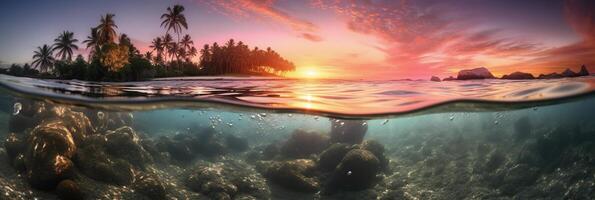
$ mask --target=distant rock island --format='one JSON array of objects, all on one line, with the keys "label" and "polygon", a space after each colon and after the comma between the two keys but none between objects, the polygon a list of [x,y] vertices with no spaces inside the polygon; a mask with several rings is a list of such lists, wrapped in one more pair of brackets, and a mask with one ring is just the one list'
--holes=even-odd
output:
[{"label": "distant rock island", "polygon": [[[572,77],[587,76],[591,74],[587,69],[585,65],[582,65],[580,71],[577,73],[568,68],[561,73],[540,74],[539,76],[535,77],[533,74],[524,72],[517,71],[507,75],[503,75],[500,79],[515,80],[541,79],[571,78]],[[483,67],[478,67],[480,68],[467,69],[459,71],[456,78],[452,76],[442,79],[442,81],[463,80],[489,79],[497,79],[487,68]],[[436,76],[432,76],[430,80],[438,82],[440,78]]]},{"label": "distant rock island", "polygon": [[496,77],[486,68],[484,67],[479,67],[481,68],[468,69],[459,71],[457,76],[457,80],[462,80],[481,79],[492,79]]}]

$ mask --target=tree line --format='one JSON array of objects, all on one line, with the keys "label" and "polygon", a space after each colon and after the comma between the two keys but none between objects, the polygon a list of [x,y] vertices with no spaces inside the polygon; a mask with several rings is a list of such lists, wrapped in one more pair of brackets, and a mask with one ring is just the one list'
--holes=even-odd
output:
[{"label": "tree line", "polygon": [[[230,39],[225,45],[221,46],[216,43],[211,45],[205,44],[200,51],[195,48],[194,42],[189,34],[183,34],[189,27],[183,12],[185,8],[179,4],[168,8],[161,18],[161,25],[165,30],[165,34],[153,39],[150,46],[150,50],[142,54],[133,44],[127,34],[118,34],[114,14],[106,14],[101,17],[98,25],[90,29],[90,34],[82,43],[89,52],[88,58],[84,58],[80,53],[73,61],[73,56],[79,47],[72,31],[62,31],[52,45],[43,45],[34,50],[31,64],[18,65],[13,63],[9,69],[0,69],[0,73],[18,76],[25,76],[46,78],[73,79],[96,81],[130,81],[143,80],[156,77],[216,75],[238,74],[261,75],[281,75],[285,72],[295,70],[293,63],[285,59],[269,47],[264,51],[255,46],[252,50],[247,45],[240,41],[236,43],[234,39]],[[200,54],[199,61],[193,63],[193,59]]]}]

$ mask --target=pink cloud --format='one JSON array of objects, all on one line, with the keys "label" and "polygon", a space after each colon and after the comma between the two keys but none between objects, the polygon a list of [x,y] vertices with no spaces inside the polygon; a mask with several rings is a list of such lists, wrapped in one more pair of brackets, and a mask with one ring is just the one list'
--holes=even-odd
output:
[{"label": "pink cloud", "polygon": [[392,66],[390,70],[394,76],[423,76],[452,73],[452,69],[456,69],[481,66],[519,70],[519,67],[543,68],[547,66],[560,66],[571,63],[580,66],[578,63],[595,65],[594,56],[595,49],[591,41],[595,41],[595,2],[587,0],[567,0],[564,5],[568,21],[577,32],[584,37],[584,41],[579,44],[571,44],[560,47],[551,47],[522,38],[511,38],[495,27],[487,27],[472,23],[464,19],[453,17],[452,13],[456,12],[432,3],[423,5],[417,2],[405,0],[385,1],[351,1],[313,0],[312,5],[317,8],[332,11],[345,18],[348,29],[357,33],[374,36],[380,39],[382,44],[378,49],[385,53],[385,61],[384,66]]},{"label": "pink cloud", "polygon": [[234,0],[230,1],[222,0],[206,0],[201,2],[206,3],[216,10],[220,12],[234,16],[247,18],[250,17],[257,17],[266,20],[271,20],[289,27],[295,31],[300,33],[300,37],[304,38],[311,41],[321,41],[323,38],[316,34],[319,28],[311,22],[301,19],[296,18],[276,7],[275,6],[275,0]]}]

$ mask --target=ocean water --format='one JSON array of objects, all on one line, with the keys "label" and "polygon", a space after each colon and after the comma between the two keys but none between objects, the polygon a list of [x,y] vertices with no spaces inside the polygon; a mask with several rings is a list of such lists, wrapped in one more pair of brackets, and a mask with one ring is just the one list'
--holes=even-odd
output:
[{"label": "ocean water", "polygon": [[370,81],[266,79],[258,78],[194,78],[164,79],[147,82],[105,83],[29,79],[0,75],[0,177],[0,199],[588,199],[595,199],[595,77],[547,80],[512,81],[498,80],[435,82],[418,80]]}]

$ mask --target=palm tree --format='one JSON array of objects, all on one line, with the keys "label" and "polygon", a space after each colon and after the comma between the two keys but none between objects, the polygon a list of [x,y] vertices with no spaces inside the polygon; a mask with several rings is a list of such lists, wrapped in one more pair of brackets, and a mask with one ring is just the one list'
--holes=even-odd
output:
[{"label": "palm tree", "polygon": [[[170,33],[168,32],[173,29],[174,33],[178,34],[177,35],[177,41],[179,44],[180,38],[180,33],[182,32],[182,28],[187,29],[188,29],[188,25],[185,16],[181,13],[183,12],[185,8],[181,5],[174,5],[174,7],[169,7],[167,8],[167,12],[162,15],[161,18],[163,20],[161,24],[162,27],[166,27],[167,29],[166,33]],[[178,50],[174,50],[174,52],[176,51]]]},{"label": "palm tree", "polygon": [[170,60],[173,60],[173,58],[175,51],[174,47],[175,45],[173,39],[173,37],[168,33],[163,37],[162,41],[164,46],[164,49],[167,53],[172,59]]},{"label": "palm tree", "polygon": [[86,37],[88,38],[82,42],[85,44],[87,49],[91,48],[91,49],[88,56],[90,61],[91,57],[92,58],[95,53],[99,51],[99,47],[98,40],[99,40],[97,32],[97,28],[91,28],[91,35]]},{"label": "palm tree", "polygon": [[52,67],[55,61],[55,59],[52,54],[53,54],[53,51],[51,47],[46,44],[41,47],[38,47],[36,52],[35,50],[34,52],[32,65],[39,69],[43,72],[47,72],[48,69]]},{"label": "palm tree", "polygon": [[185,59],[186,60],[188,60],[188,58],[190,51],[193,46],[194,43],[191,38],[187,33],[182,39],[180,42],[181,49],[180,52],[181,57]]},{"label": "palm tree", "polygon": [[109,14],[109,13],[104,16],[101,17],[100,24],[96,27],[98,36],[98,42],[97,42],[100,46],[107,43],[114,43],[115,41],[118,36],[116,32],[117,27],[118,28],[113,19],[116,16],[113,14]]},{"label": "palm tree", "polygon": [[188,50],[192,47],[194,43],[191,38],[187,33],[182,39],[180,42],[180,43],[182,47],[183,48]]},{"label": "palm tree", "polygon": [[153,39],[151,45],[149,47],[153,49],[157,54],[155,55],[158,57],[162,57],[164,49],[164,45],[163,41],[161,37],[157,37]]},{"label": "palm tree", "polygon": [[187,53],[187,56],[188,54],[189,58],[187,58],[187,60],[189,63],[190,59],[191,59],[196,56],[198,55],[198,51],[193,45]]},{"label": "palm tree", "polygon": [[57,54],[55,55],[61,58],[61,60],[66,60],[71,61],[73,52],[73,50],[78,50],[78,46],[73,43],[78,42],[78,39],[74,39],[73,32],[65,31],[64,31],[53,41],[55,42],[52,51],[54,51],[58,50]]},{"label": "palm tree", "polygon": [[145,52],[144,56],[147,60],[152,61],[153,59],[153,51],[148,51],[146,52]]}]

